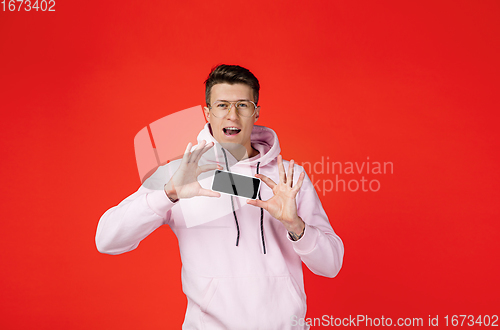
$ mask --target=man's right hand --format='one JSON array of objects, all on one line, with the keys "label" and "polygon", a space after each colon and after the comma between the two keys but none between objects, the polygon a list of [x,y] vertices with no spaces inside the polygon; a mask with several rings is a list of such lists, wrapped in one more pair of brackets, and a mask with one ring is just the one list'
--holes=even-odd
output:
[{"label": "man's right hand", "polygon": [[180,166],[169,181],[164,187],[165,192],[170,199],[174,200],[199,196],[220,197],[220,193],[215,192],[211,190],[202,188],[197,179],[200,174],[211,170],[222,169],[221,165],[207,165],[199,166],[198,164],[200,159],[203,154],[213,147],[214,143],[212,142],[207,145],[205,140],[198,144],[195,150],[191,151],[192,144],[189,143],[182,159]]}]

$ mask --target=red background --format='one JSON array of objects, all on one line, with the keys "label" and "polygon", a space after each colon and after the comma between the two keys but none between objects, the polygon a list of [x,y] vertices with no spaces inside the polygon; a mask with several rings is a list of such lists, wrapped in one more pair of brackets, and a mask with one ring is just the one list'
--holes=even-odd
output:
[{"label": "red background", "polygon": [[[137,189],[140,184],[134,157],[133,138],[142,127],[170,113],[204,103],[204,81],[211,67],[220,63],[238,64],[250,68],[262,82],[260,124],[271,127],[278,133],[285,158],[305,162],[318,162],[323,157],[342,162],[380,161],[394,163],[394,174],[367,176],[382,183],[379,192],[331,192],[320,196],[333,226],[346,245],[343,269],[334,280],[316,276],[305,269],[308,317],[366,315],[373,317],[414,317],[499,314],[498,114],[500,5],[499,1],[311,1],[247,1],[243,3],[232,1],[56,1],[56,12],[0,12],[0,150],[1,154],[0,329],[179,329],[187,306],[180,283],[180,261],[176,239],[168,227],[158,229],[134,251],[117,257],[98,254],[93,240],[100,215]],[[317,181],[335,178],[328,174],[314,176]],[[347,175],[343,179],[360,178]]]}]

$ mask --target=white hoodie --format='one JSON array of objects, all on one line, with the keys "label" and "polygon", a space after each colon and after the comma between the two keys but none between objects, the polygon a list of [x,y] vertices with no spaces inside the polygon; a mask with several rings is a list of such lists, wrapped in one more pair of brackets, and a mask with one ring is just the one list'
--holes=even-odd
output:
[{"label": "white hoodie", "polygon": [[[108,210],[100,219],[96,235],[96,246],[101,253],[118,254],[135,249],[143,239],[161,225],[168,224],[178,238],[182,264],[182,283],[188,302],[183,329],[302,329],[308,327],[298,325],[297,320],[306,316],[306,298],[303,281],[302,262],[315,274],[330,277],[336,276],[342,265],[344,249],[342,241],[334,232],[311,182],[307,175],[296,198],[298,214],[306,224],[303,237],[295,242],[290,239],[284,226],[267,212],[246,203],[246,199],[234,197],[234,205],[237,221],[234,216],[230,196],[223,195],[219,198],[207,197],[197,197],[172,204],[162,189],[180,163],[173,162],[163,166],[134,193],[116,206]],[[268,128],[255,125],[251,137],[252,145],[260,154],[255,157],[238,162],[229,152],[225,152],[230,172],[254,175],[259,167],[259,172],[278,182],[279,177],[277,159],[280,149],[276,133]],[[209,163],[217,162],[226,169],[226,160],[218,144],[211,154],[199,161]],[[216,142],[207,124],[198,137],[198,141]],[[261,200],[267,200],[273,196],[271,188],[261,184]],[[294,177],[295,183],[304,168],[295,164]],[[289,162],[284,161],[285,169]]]}]

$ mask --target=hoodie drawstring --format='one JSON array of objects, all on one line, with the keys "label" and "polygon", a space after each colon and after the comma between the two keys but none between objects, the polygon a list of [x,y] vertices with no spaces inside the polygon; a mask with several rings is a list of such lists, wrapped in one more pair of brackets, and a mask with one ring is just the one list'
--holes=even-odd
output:
[{"label": "hoodie drawstring", "polygon": [[[236,214],[234,206],[233,196],[231,194],[231,201],[233,213],[237,229],[237,233],[236,246],[240,245],[239,244],[239,240],[240,234],[239,225]],[[223,147],[221,149],[223,152],[225,160],[227,172],[231,172],[228,164],[226,153]],[[233,189],[235,189],[235,187],[234,183],[232,182],[233,184]],[[232,181],[232,177],[230,174],[230,177],[231,181]]]},{"label": "hoodie drawstring", "polygon": [[[238,222],[234,206],[233,196],[231,196],[231,201],[234,219],[236,224],[237,232],[236,246],[240,245],[239,244],[240,231]],[[263,220],[263,208],[260,208],[261,212],[260,222],[261,234],[262,243],[263,249],[263,253],[266,254],[266,250],[264,237]],[[225,152],[224,148],[220,148],[223,152],[225,160],[227,172],[231,173],[228,163],[227,158],[226,152]],[[257,163],[257,168],[256,173],[259,174],[260,162]],[[230,178],[231,180],[233,185],[233,189],[235,189],[235,185],[230,174]],[[259,192],[258,196],[259,200],[263,200],[261,198],[260,189]],[[236,195],[236,190],[235,193]]]},{"label": "hoodie drawstring", "polygon": [[[263,208],[260,208],[261,212],[260,224],[261,230],[261,236],[263,249],[263,253],[266,254],[266,250],[264,237],[263,220]],[[260,162],[257,163],[257,168],[256,173],[259,174],[259,172]],[[261,198],[260,189],[258,195],[259,200],[263,200]]]}]

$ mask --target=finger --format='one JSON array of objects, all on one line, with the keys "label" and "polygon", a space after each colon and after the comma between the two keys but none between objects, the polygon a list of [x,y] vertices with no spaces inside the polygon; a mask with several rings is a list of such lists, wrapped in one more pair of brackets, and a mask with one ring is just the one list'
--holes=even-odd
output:
[{"label": "finger", "polygon": [[277,161],[278,161],[279,177],[279,182],[282,183],[286,183],[286,179],[284,167],[281,155],[279,155]]},{"label": "finger", "polygon": [[247,204],[262,208],[266,210],[267,210],[267,202],[265,201],[258,200],[254,200],[248,199],[247,202]]},{"label": "finger", "polygon": [[207,165],[203,165],[199,167],[199,172],[200,174],[208,171],[219,169],[221,170],[223,168],[220,165],[216,164],[209,164]]},{"label": "finger", "polygon": [[219,197],[222,195],[219,193],[211,190],[205,189],[200,189],[198,194],[199,196],[214,197]]},{"label": "finger", "polygon": [[205,139],[198,144],[196,148],[192,153],[189,159],[189,163],[197,163],[197,157],[200,152],[204,147],[206,143]]},{"label": "finger", "polygon": [[297,191],[297,193],[300,189],[303,183],[305,176],[305,172],[302,172],[299,176],[299,178],[297,182],[293,188],[293,190]]},{"label": "finger", "polygon": [[196,146],[196,148],[191,155],[191,157],[189,160],[190,163],[194,163],[198,164],[199,158],[200,160],[200,155],[206,147],[207,141],[203,140]]},{"label": "finger", "polygon": [[190,151],[192,146],[192,145],[191,141],[187,146],[182,159],[181,163],[185,163],[184,164],[188,162],[189,160]]},{"label": "finger", "polygon": [[214,146],[214,143],[212,142],[209,143],[204,146],[204,147],[199,153],[197,157],[196,162],[199,162],[200,159],[203,155],[204,154],[211,148]]},{"label": "finger", "polygon": [[276,185],[276,183],[271,179],[264,175],[260,174],[256,174],[256,177],[260,179],[268,186],[273,190]]},{"label": "finger", "polygon": [[287,177],[287,185],[291,188],[293,185],[293,180],[294,166],[294,162],[292,159],[289,163],[289,165]]}]

